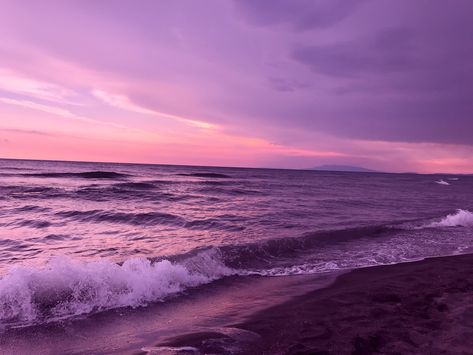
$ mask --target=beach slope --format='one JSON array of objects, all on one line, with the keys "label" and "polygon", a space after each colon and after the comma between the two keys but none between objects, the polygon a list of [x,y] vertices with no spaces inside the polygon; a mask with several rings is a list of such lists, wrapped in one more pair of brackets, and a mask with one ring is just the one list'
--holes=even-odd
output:
[{"label": "beach slope", "polygon": [[433,258],[415,262],[358,269],[340,276],[331,286],[311,292],[253,315],[249,320],[236,326],[259,334],[262,338],[245,347],[242,353],[249,354],[461,354],[471,354],[473,350],[473,254],[447,257]]}]

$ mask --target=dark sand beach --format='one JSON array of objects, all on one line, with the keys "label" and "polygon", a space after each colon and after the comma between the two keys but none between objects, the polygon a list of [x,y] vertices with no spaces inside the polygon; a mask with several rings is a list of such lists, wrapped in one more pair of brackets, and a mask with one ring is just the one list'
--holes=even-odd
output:
[{"label": "dark sand beach", "polygon": [[[473,354],[473,277],[471,271],[473,267],[473,254],[464,255],[434,258],[413,262],[387,266],[381,266],[358,269],[342,275],[330,286],[310,292],[252,315],[247,321],[231,326],[259,334],[261,336],[243,345],[241,354],[438,354]],[[233,339],[217,332],[185,335],[162,344],[177,347],[191,346],[199,349],[201,353],[223,353],[232,348]]]}]

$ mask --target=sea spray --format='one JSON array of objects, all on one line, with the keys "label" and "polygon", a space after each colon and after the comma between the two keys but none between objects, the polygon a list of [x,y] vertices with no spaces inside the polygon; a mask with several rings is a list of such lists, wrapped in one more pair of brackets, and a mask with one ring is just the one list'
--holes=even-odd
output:
[{"label": "sea spray", "polygon": [[427,227],[433,228],[440,227],[457,227],[455,226],[464,227],[468,227],[473,226],[473,213],[467,210],[459,209],[453,214],[450,214],[443,218],[438,222],[434,222],[427,225]]},{"label": "sea spray", "polygon": [[181,263],[174,263],[168,260],[153,262],[145,258],[132,258],[120,265],[104,259],[87,263],[65,257],[53,258],[43,267],[20,266],[11,269],[0,281],[0,322],[4,324],[28,324],[51,321],[121,307],[136,307],[167,298],[188,288],[208,283],[224,276],[231,275],[234,271],[220,263],[218,252],[214,248],[203,251]]}]

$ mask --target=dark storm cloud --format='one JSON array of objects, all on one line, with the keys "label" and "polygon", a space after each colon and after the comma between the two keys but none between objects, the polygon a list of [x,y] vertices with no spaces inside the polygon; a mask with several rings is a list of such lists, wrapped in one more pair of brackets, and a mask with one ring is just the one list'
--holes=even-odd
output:
[{"label": "dark storm cloud", "polygon": [[[422,6],[400,2],[394,8],[393,14],[411,12],[398,20],[404,25],[397,27],[374,26],[375,31],[347,34],[346,38],[312,44],[299,41],[291,51],[291,57],[327,82],[335,83],[334,96],[326,98],[335,102],[322,112],[314,94],[313,105],[299,106],[299,119],[304,125],[346,137],[376,140],[415,142],[433,142],[467,144],[473,145],[473,36],[473,3],[462,1],[446,2],[431,1]],[[320,119],[321,113],[332,119]]]},{"label": "dark storm cloud", "polygon": [[400,28],[398,29],[388,29],[381,32],[372,38],[339,43],[335,43],[327,45],[301,45],[295,48],[293,52],[293,58],[303,64],[306,65],[316,73],[337,76],[345,76],[349,77],[363,75],[394,72],[408,72],[416,69],[417,62],[413,55],[412,32],[406,29]]}]

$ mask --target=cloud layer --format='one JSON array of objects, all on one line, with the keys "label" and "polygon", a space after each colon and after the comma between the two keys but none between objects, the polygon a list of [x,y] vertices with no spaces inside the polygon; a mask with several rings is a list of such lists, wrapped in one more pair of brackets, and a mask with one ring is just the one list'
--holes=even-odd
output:
[{"label": "cloud layer", "polygon": [[126,158],[136,161],[284,167],[308,167],[324,163],[359,164],[378,169],[397,171],[473,171],[473,100],[473,35],[472,6],[469,0],[414,2],[406,0],[247,0],[198,2],[189,0],[163,1],[44,1],[0,0],[0,129],[9,136],[10,147],[0,146],[0,155],[26,157],[29,148],[21,132],[45,132],[43,144],[55,144],[73,159],[94,159],[91,146],[82,151],[76,146],[68,152],[67,140],[46,141],[51,136],[74,134],[85,141],[93,139],[97,150],[109,144],[107,159],[116,160],[122,157],[118,141],[132,147]]}]

